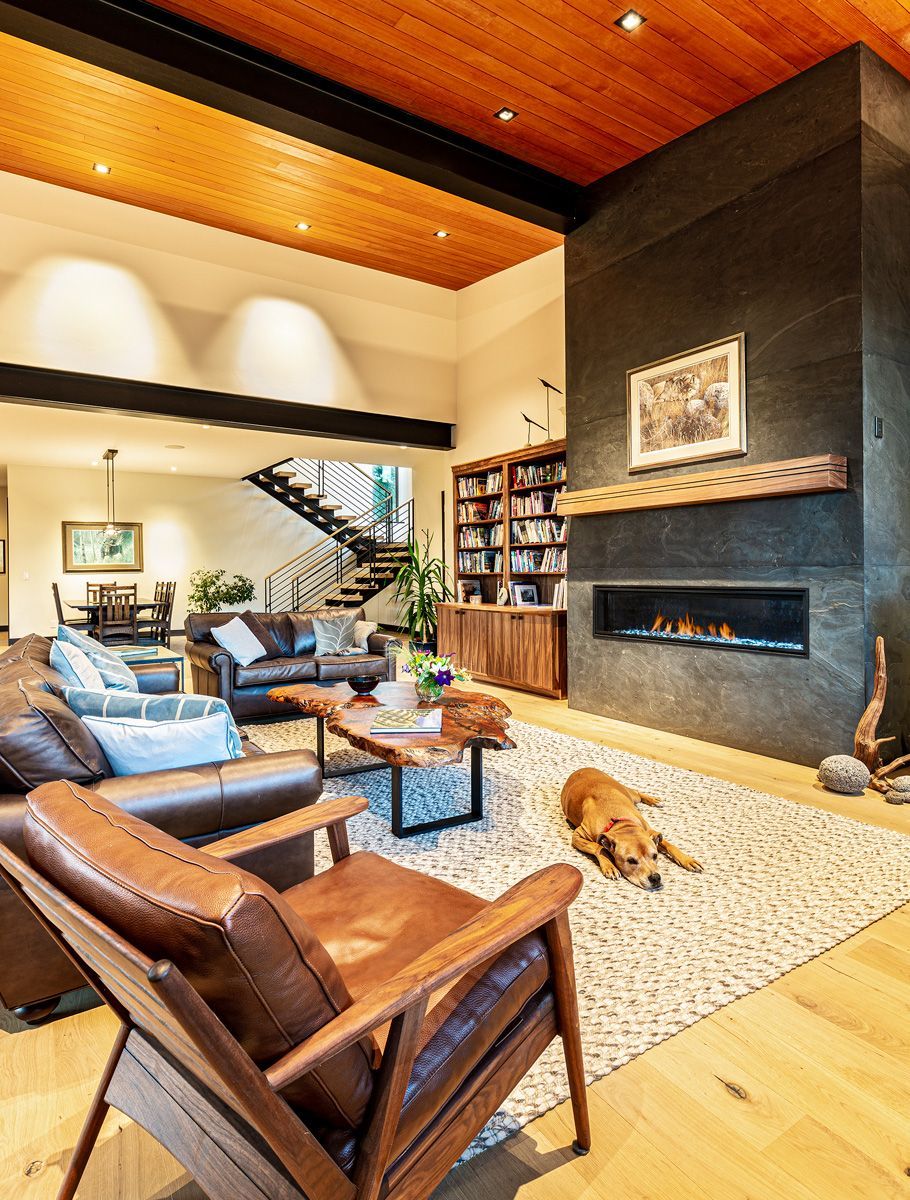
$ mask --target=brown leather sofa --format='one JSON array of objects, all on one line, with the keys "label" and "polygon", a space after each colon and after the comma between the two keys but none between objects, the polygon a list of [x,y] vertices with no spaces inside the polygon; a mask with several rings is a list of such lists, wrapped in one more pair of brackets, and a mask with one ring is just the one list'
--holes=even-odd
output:
[{"label": "brown leather sofa", "polygon": [[395,661],[392,651],[402,643],[392,635],[376,633],[369,638],[369,654],[345,656],[316,656],[316,643],[312,618],[328,619],[353,614],[359,620],[365,620],[363,609],[325,608],[304,613],[288,612],[254,614],[272,636],[281,652],[279,656],[260,660],[244,667],[235,663],[232,656],[213,639],[211,630],[236,618],[237,613],[188,614],[185,621],[186,643],[185,654],[191,664],[194,692],[220,697],[228,703],[235,717],[246,718],[277,714],[288,716],[288,707],[267,698],[269,690],[280,685],[308,681],[342,680],[355,675],[375,675],[382,679],[394,679]]},{"label": "brown leather sofa", "polygon": [[[54,690],[66,681],[49,665],[51,641],[31,634],[0,653],[0,839],[18,854],[24,853],[22,830],[27,792],[41,784],[62,779],[78,782],[182,841],[198,846],[316,802],[322,791],[322,777],[314,754],[304,750],[265,754],[245,738],[243,759],[116,778],[97,742]],[[82,977],[4,883],[0,883],[0,1004],[33,1021],[53,1010],[62,993],[83,985]],[[164,693],[179,691],[179,673],[173,663],[134,666],[141,692]],[[281,869],[287,871],[286,887],[311,870],[312,848],[301,847],[303,856],[289,854]]]}]

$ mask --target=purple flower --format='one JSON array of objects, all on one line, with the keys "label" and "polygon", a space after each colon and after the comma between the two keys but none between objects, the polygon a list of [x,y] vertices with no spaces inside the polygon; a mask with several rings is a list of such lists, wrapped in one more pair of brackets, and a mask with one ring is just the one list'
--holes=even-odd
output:
[{"label": "purple flower", "polygon": [[437,671],[435,675],[435,680],[438,685],[443,686],[451,685],[453,678],[451,667],[450,667]]}]

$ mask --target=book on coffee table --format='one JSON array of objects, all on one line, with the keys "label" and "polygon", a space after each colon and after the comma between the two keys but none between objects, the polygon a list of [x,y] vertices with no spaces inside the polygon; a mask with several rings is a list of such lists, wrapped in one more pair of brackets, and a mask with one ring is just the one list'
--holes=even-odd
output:
[{"label": "book on coffee table", "polygon": [[427,709],[406,709],[384,708],[375,716],[370,733],[379,735],[421,733],[440,733],[442,725],[442,712],[441,708]]}]

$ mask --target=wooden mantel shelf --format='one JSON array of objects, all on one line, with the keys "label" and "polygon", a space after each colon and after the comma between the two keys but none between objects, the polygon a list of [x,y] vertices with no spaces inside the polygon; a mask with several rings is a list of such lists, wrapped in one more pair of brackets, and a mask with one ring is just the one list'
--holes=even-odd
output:
[{"label": "wooden mantel shelf", "polygon": [[659,479],[640,479],[619,485],[564,493],[556,499],[558,514],[580,516],[746,500],[847,490],[847,461],[844,456],[824,454],[809,457],[750,465]]}]

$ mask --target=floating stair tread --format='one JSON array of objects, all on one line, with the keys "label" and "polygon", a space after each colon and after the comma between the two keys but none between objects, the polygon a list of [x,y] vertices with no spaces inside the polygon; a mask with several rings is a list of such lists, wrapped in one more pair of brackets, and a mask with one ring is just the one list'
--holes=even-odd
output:
[{"label": "floating stair tread", "polygon": [[295,479],[297,474],[296,471],[290,470],[273,470],[272,474],[275,478],[288,479]]},{"label": "floating stair tread", "polygon": [[308,491],[312,486],[312,484],[304,482],[296,482],[289,485],[293,490],[304,491]]}]

